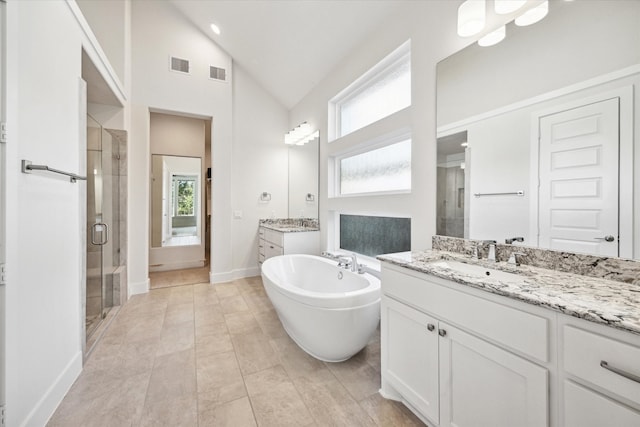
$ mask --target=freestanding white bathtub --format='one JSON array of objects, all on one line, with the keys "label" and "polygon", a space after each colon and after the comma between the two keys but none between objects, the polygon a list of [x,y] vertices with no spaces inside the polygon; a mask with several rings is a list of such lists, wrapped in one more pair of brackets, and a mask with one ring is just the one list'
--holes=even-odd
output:
[{"label": "freestanding white bathtub", "polygon": [[336,262],[318,256],[297,254],[272,257],[265,261],[262,266],[262,278],[267,293],[287,333],[304,351],[318,359],[330,362],[337,362],[346,360],[364,348],[377,327],[380,317],[380,301],[381,295],[380,280],[370,274],[360,274],[337,267]]}]

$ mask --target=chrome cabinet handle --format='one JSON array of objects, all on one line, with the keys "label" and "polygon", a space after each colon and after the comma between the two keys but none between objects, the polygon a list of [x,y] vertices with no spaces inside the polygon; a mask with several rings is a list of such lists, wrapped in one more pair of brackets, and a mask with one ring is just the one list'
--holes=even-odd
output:
[{"label": "chrome cabinet handle", "polygon": [[429,323],[427,326],[427,328],[429,331],[433,331],[435,329],[435,325]]},{"label": "chrome cabinet handle", "polygon": [[604,237],[597,237],[593,239],[596,240],[603,240],[607,242],[611,242],[615,241],[615,237],[611,235],[608,235]]},{"label": "chrome cabinet handle", "polygon": [[[91,232],[91,243],[94,245],[104,245],[108,243],[109,239],[109,228],[107,224],[105,223],[96,223],[92,225]],[[99,226],[104,227],[104,240],[100,242],[96,241],[95,237],[98,225]]]},{"label": "chrome cabinet handle", "polygon": [[601,367],[610,371],[616,374],[626,378],[635,382],[640,383],[640,376],[630,373],[618,368],[609,365],[606,361],[602,360],[600,363]]},{"label": "chrome cabinet handle", "polygon": [[440,328],[438,332],[441,337],[442,337],[446,336],[447,332],[445,331],[447,330],[441,329]]}]

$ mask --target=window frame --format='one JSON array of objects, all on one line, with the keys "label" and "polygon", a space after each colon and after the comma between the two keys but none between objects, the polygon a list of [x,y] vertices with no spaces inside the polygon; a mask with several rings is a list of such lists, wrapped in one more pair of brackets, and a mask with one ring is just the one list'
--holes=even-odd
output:
[{"label": "window frame", "polygon": [[341,131],[342,120],[341,113],[341,108],[343,104],[364,92],[374,84],[383,79],[395,70],[398,64],[402,62],[408,57],[411,71],[411,40],[409,39],[367,71],[335,96],[329,102],[329,108],[330,112],[329,116],[333,119],[331,124],[334,129],[329,129],[328,136],[329,134],[328,142],[330,143],[343,137],[349,135],[388,117],[406,108],[411,107],[413,101],[411,95],[413,78],[410,79],[409,95],[410,101],[408,105],[396,111],[390,113],[366,125],[344,134]]},{"label": "window frame", "polygon": [[411,176],[409,189],[395,190],[388,190],[367,192],[343,194],[341,192],[341,170],[340,163],[343,159],[355,156],[379,149],[409,140],[411,145],[411,151],[410,168],[412,171],[413,165],[413,141],[411,132],[407,128],[400,131],[386,135],[363,143],[350,150],[331,156],[330,163],[333,169],[332,177],[333,181],[331,187],[333,191],[329,194],[329,198],[365,197],[372,196],[389,195],[404,194],[411,194],[413,186],[413,177]]}]

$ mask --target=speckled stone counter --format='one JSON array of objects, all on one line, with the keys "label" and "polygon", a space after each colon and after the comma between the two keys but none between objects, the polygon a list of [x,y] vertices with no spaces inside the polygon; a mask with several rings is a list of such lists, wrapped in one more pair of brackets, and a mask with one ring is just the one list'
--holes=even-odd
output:
[{"label": "speckled stone counter", "polygon": [[319,231],[319,223],[317,219],[311,218],[281,218],[277,219],[261,219],[259,222],[259,226],[281,232],[298,232]]},{"label": "speckled stone counter", "polygon": [[[640,285],[599,278],[523,265],[517,266],[501,262],[489,262],[485,260],[475,260],[464,254],[437,250],[428,251],[382,255],[379,260],[475,288],[560,312],[565,314],[633,333],[640,334]],[[489,268],[518,274],[524,277],[524,281],[506,279],[500,280],[490,277],[478,277],[438,265],[433,261],[450,260],[479,265]]]}]

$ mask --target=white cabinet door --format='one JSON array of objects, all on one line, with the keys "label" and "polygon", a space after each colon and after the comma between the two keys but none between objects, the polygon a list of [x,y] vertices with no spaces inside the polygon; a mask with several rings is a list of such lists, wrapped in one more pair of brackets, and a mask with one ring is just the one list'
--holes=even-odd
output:
[{"label": "white cabinet door", "polygon": [[441,335],[439,343],[440,359],[440,379],[441,400],[440,426],[473,427],[540,427],[549,425],[548,408],[548,370],[442,322],[439,325]]},{"label": "white cabinet door", "polygon": [[564,394],[563,405],[564,419],[560,424],[566,427],[600,427],[605,426],[628,427],[635,427],[640,426],[640,413],[615,401],[570,381],[565,379],[564,386]]},{"label": "white cabinet door", "polygon": [[383,297],[382,311],[382,334],[384,358],[383,374],[385,378],[414,408],[434,422],[439,423],[438,366],[438,346],[437,321],[429,316],[387,297]]}]

